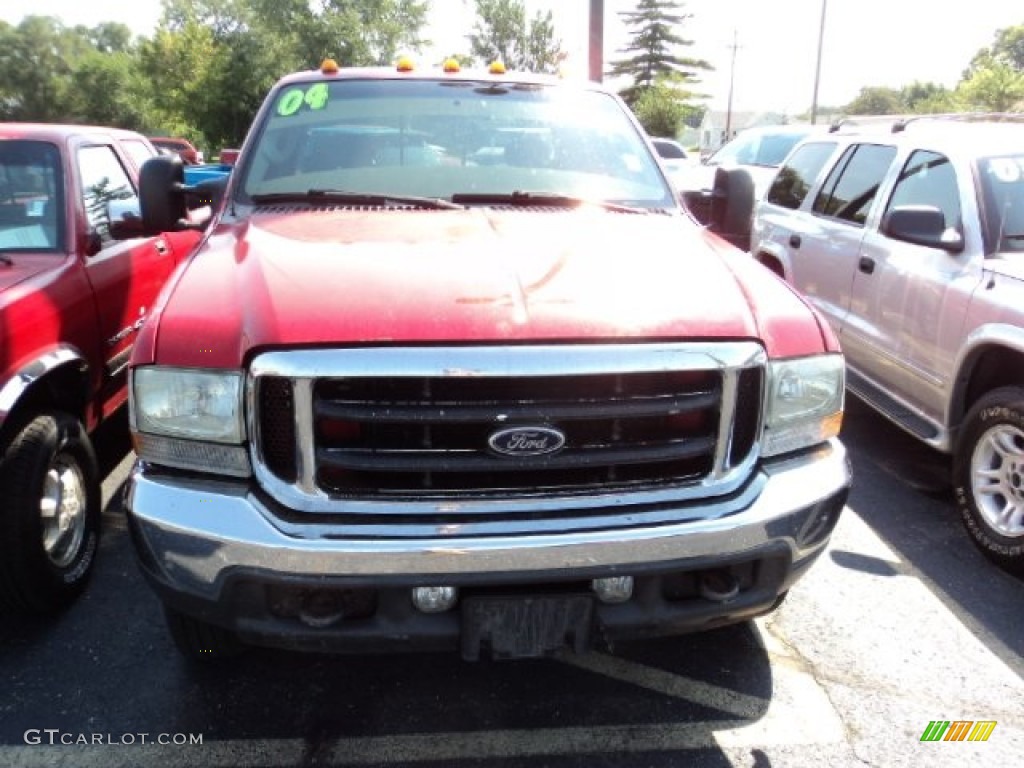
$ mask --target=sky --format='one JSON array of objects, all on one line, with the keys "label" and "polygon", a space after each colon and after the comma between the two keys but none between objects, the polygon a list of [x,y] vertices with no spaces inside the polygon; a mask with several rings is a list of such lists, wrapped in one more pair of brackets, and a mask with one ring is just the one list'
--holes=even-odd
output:
[{"label": "sky", "polygon": [[[975,53],[992,42],[996,29],[1024,24],[1024,8],[1015,0],[972,0],[968,3],[938,3],[926,0],[684,0],[684,11],[693,16],[684,23],[681,34],[694,42],[683,54],[709,61],[716,69],[702,74],[697,90],[709,97],[706,102],[712,109],[726,109],[732,76],[733,110],[775,111],[793,115],[808,111],[812,101],[823,5],[826,11],[818,95],[819,108],[847,104],[866,86],[900,87],[918,80],[954,86]],[[140,34],[150,34],[160,20],[161,0],[0,0],[0,19],[16,24],[26,13],[57,16],[68,26],[120,20]],[[525,0],[528,11],[553,10],[556,33],[580,71],[586,72],[589,0]],[[472,26],[472,0],[433,0],[428,35],[444,53],[469,50],[464,38]],[[629,38],[618,12],[635,8],[635,0],[605,0],[605,61],[614,61]],[[732,65],[733,39],[738,45]]]}]

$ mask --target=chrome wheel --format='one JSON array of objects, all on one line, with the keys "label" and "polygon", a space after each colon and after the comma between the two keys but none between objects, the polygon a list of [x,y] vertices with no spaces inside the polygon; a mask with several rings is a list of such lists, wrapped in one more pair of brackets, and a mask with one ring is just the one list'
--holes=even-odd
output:
[{"label": "chrome wheel", "polygon": [[985,522],[998,534],[1008,537],[1024,537],[1024,431],[1014,425],[1002,423],[984,432],[975,445],[971,460],[971,485],[973,497],[978,511]]},{"label": "chrome wheel", "polygon": [[82,472],[76,463],[59,454],[51,464],[44,478],[43,494],[40,500],[39,510],[42,526],[42,538],[44,550],[51,563],[59,568],[67,567],[77,556],[85,536],[88,503],[86,485]]}]

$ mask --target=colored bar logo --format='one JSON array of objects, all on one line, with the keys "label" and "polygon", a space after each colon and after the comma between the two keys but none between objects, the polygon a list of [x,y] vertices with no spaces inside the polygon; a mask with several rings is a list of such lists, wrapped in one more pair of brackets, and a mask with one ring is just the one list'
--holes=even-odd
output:
[{"label": "colored bar logo", "polygon": [[988,741],[998,721],[930,721],[919,741],[924,742],[949,741]]}]

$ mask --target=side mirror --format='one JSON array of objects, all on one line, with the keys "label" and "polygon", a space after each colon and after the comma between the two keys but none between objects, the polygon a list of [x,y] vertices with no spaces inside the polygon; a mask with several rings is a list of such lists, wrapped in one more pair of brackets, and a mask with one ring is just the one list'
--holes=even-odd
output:
[{"label": "side mirror", "polygon": [[116,240],[125,240],[145,236],[146,232],[141,213],[140,204],[138,198],[132,197],[127,199],[111,200],[107,205],[106,217],[109,224],[109,232],[111,237]]},{"label": "side mirror", "polygon": [[146,161],[140,171],[140,205],[145,231],[151,234],[181,230],[186,227],[187,212],[185,196],[184,175],[184,165],[180,156],[176,155],[159,155]]},{"label": "side mirror", "polygon": [[749,250],[754,202],[754,184],[749,172],[741,168],[729,169],[718,167],[715,172],[714,184],[711,196],[709,228],[713,232],[742,250]]},{"label": "side mirror", "polygon": [[699,223],[705,226],[709,225],[711,221],[711,204],[712,198],[709,190],[695,190],[685,189],[680,192],[680,197],[684,205]]},{"label": "side mirror", "polygon": [[966,247],[962,234],[952,227],[947,227],[944,214],[938,207],[926,205],[897,206],[885,214],[881,223],[881,232],[890,238],[928,247],[938,248],[953,253],[960,253]]}]

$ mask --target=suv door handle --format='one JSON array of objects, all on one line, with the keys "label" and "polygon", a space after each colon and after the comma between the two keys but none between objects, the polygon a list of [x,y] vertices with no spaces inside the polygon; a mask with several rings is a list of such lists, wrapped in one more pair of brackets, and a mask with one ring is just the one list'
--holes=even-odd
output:
[{"label": "suv door handle", "polygon": [[797,234],[791,234],[789,239],[789,243],[791,247],[796,248],[800,248],[802,241],[801,237]]},{"label": "suv door handle", "polygon": [[868,275],[873,274],[875,267],[875,261],[868,257],[861,257],[859,261],[858,267],[860,271]]}]

